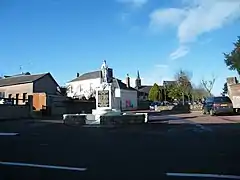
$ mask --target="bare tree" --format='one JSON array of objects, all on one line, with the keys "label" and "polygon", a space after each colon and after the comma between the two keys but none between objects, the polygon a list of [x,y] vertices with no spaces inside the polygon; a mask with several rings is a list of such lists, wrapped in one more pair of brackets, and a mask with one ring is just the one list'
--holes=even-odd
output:
[{"label": "bare tree", "polygon": [[192,95],[191,93],[193,101],[197,100],[198,101],[204,97],[208,96],[208,93],[203,86],[202,83],[201,84],[196,86],[197,85],[191,85],[193,86],[192,91]]},{"label": "bare tree", "polygon": [[216,80],[216,76],[213,75],[211,79],[209,80],[205,80],[203,79],[202,78],[201,83],[206,91],[208,92],[209,96],[213,95],[211,93],[214,86]]}]

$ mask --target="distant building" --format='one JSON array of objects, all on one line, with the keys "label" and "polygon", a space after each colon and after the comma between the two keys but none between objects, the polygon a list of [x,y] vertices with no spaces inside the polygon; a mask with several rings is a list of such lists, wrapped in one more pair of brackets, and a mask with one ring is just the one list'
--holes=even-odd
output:
[{"label": "distant building", "polygon": [[[142,85],[142,84],[139,71],[137,71],[137,77],[135,81],[135,87],[138,92],[138,100],[142,100],[143,101],[148,100],[148,98],[150,90],[153,86],[154,85]],[[174,85],[178,82],[174,81],[163,81],[163,85],[159,85],[160,90],[162,98],[164,99],[162,100],[167,100],[168,98],[166,92],[166,88],[171,85]]]},{"label": "distant building", "polygon": [[21,74],[12,76],[3,76],[5,77],[0,79],[0,96],[6,98],[10,98],[8,99],[14,98],[17,102],[19,98],[20,99],[19,103],[24,103],[28,96],[28,95],[32,95],[34,93],[41,93],[43,92],[47,94],[57,94],[58,92],[58,88],[59,86],[50,73],[38,74],[32,75],[29,73],[25,73]]},{"label": "distant building", "polygon": [[163,87],[167,88],[168,87],[174,85],[178,84],[177,83],[177,81],[163,81]]},{"label": "distant building", "polygon": [[150,90],[152,86],[148,85],[142,85],[142,84],[139,71],[137,71],[137,77],[135,81],[135,88],[138,92],[138,100],[148,100],[148,95]]}]

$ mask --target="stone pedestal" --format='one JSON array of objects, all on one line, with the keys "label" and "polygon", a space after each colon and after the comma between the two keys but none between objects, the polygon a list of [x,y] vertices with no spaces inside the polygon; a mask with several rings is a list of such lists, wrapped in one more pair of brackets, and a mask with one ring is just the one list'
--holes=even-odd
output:
[{"label": "stone pedestal", "polygon": [[[94,115],[95,122],[96,124],[100,123],[100,116],[107,114],[116,115],[121,115],[120,105],[121,101],[120,102],[120,97],[116,97],[115,87],[111,86],[113,85],[109,83],[105,83],[96,90],[96,109],[93,109],[92,111],[92,115]],[[91,123],[89,118],[87,122]],[[91,122],[93,123],[93,121]]]}]

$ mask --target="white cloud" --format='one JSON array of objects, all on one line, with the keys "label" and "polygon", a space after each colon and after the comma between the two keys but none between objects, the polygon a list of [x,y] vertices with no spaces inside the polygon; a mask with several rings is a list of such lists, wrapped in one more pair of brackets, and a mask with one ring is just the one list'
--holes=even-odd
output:
[{"label": "white cloud", "polygon": [[149,1],[147,0],[117,0],[118,2],[130,5],[134,7],[141,7]]},{"label": "white cloud", "polygon": [[181,43],[191,42],[196,40],[198,36],[204,33],[210,32],[210,31],[221,28],[224,25],[234,20],[239,17],[240,17],[240,1],[222,0],[218,1],[214,0],[210,0],[206,1],[205,0],[201,0],[193,7],[187,11],[188,15],[186,17],[181,23],[178,28],[178,37]]},{"label": "white cloud", "polygon": [[240,0],[182,0],[184,8],[172,8],[158,9],[154,11],[150,14],[150,27],[154,26],[173,25],[177,26],[177,35],[179,39],[180,43],[186,43],[195,41],[200,35],[222,27],[226,24],[235,20],[235,19],[240,17]]},{"label": "white cloud", "polygon": [[170,54],[170,59],[173,60],[183,57],[189,53],[190,49],[186,46],[180,46],[177,50]]},{"label": "white cloud", "polygon": [[[228,24],[239,18],[240,18],[240,0],[182,0],[183,8],[172,8],[158,9],[154,11],[150,14],[150,23],[149,25],[152,30],[161,29],[167,26],[172,26],[177,28],[177,36],[181,47],[183,45],[196,41],[202,34],[210,32],[214,30],[219,29]],[[182,52],[180,58],[187,54],[186,50]],[[180,49],[179,48],[176,52]]]},{"label": "white cloud", "polygon": [[153,11],[150,15],[150,27],[153,28],[162,28],[167,25],[171,25],[175,26],[179,25],[179,24],[183,18],[186,14],[186,12],[182,9],[173,8],[169,8],[167,9],[160,9]]}]

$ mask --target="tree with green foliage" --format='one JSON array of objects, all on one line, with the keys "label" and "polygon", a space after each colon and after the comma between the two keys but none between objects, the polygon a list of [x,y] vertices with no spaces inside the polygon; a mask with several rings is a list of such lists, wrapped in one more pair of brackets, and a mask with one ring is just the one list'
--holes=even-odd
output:
[{"label": "tree with green foliage", "polygon": [[161,97],[161,93],[159,87],[155,82],[154,84],[150,90],[149,93],[148,99],[152,101],[159,101]]},{"label": "tree with green foliage", "polygon": [[181,89],[180,91],[179,86],[175,85],[170,85],[168,88],[167,94],[169,98],[170,97],[172,100],[176,99],[180,99],[181,97]]},{"label": "tree with green foliage", "polygon": [[220,94],[225,95],[228,93],[228,88],[227,83],[228,82],[224,83],[224,86],[222,90],[224,91]]},{"label": "tree with green foliage", "polygon": [[192,86],[190,81],[191,77],[190,79],[190,74],[187,72],[183,70],[179,70],[181,71],[177,72],[175,76],[177,84],[177,88],[179,91],[179,92],[182,96],[183,103],[184,105],[185,97],[186,95],[189,98],[191,94]]},{"label": "tree with green foliage", "polygon": [[239,75],[240,75],[240,36],[238,36],[238,40],[234,43],[233,42],[234,46],[234,49],[229,53],[224,53],[224,54],[225,60],[224,58],[225,63],[229,69],[230,70],[236,70]]},{"label": "tree with green foliage", "polygon": [[198,101],[204,98],[205,97],[207,97],[209,93],[202,87],[200,86],[198,87],[194,87],[192,90],[192,98],[194,101]]}]

